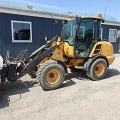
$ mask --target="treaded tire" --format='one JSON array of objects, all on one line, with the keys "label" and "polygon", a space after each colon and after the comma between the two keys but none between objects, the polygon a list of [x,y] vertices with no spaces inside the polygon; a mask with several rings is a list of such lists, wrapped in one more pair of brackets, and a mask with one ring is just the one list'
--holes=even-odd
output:
[{"label": "treaded tire", "polygon": [[[96,60],[91,65],[89,71],[86,71],[87,76],[92,80],[94,81],[100,80],[104,78],[107,72],[107,62],[104,59],[100,58]],[[96,74],[97,70],[96,69],[97,69],[97,66],[101,65],[102,67],[101,67],[101,71],[98,73],[98,74]],[[99,67],[98,67],[98,71],[99,71]],[[100,73],[100,74],[99,73]],[[99,75],[98,74],[99,74]]]},{"label": "treaded tire", "polygon": [[[45,90],[52,90],[57,88],[60,87],[65,78],[65,71],[62,65],[58,64],[57,61],[53,61],[51,60],[49,61],[48,61],[44,63],[39,67],[41,68],[38,68],[37,75],[37,80],[41,81],[40,82],[41,87]],[[49,71],[51,71],[53,70],[53,74],[55,70],[55,73],[57,70],[58,74],[59,75],[55,74],[55,76],[57,80],[57,81],[52,83],[48,82],[48,79],[52,79],[52,76],[54,79],[54,75],[52,75],[52,72]],[[51,75],[48,75],[49,73],[50,72]]]}]

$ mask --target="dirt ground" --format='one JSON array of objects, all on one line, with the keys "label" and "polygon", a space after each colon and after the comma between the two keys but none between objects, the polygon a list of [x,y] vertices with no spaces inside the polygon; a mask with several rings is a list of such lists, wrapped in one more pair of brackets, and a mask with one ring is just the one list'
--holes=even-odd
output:
[{"label": "dirt ground", "polygon": [[0,120],[119,120],[120,118],[120,54],[116,54],[115,56],[116,58],[114,62],[110,67],[108,70],[108,73],[104,80],[96,81],[91,81],[86,77],[85,72],[80,70],[77,72],[75,71],[73,75],[66,76],[66,80],[65,81],[60,88],[52,91],[43,91],[41,87],[40,87],[38,82],[37,84],[33,78],[33,80],[26,75],[26,76],[14,83],[5,83],[0,85]]}]

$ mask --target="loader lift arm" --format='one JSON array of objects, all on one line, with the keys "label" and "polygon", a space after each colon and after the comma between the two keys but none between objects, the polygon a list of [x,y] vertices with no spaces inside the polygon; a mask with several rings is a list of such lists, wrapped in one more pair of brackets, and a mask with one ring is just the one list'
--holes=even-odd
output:
[{"label": "loader lift arm", "polygon": [[52,53],[57,47],[57,45],[55,45],[51,47],[50,46],[53,41],[57,39],[57,36],[54,37],[54,38],[44,45],[31,54],[26,61],[31,61],[29,62],[28,63],[23,69],[15,78],[15,80],[16,80],[20,78],[26,74],[29,73],[31,73],[41,60],[43,59]]},{"label": "loader lift arm", "polygon": [[57,45],[56,45],[52,47],[47,50],[41,54],[37,57],[32,60],[20,73],[16,76],[16,80],[20,78],[26,74],[29,73],[31,73],[36,66],[37,66],[39,62],[53,52],[57,47]]}]

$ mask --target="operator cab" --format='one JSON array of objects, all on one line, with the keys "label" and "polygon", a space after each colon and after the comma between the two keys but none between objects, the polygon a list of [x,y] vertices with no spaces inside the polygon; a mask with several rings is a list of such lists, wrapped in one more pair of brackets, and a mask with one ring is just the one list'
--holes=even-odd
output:
[{"label": "operator cab", "polygon": [[89,54],[95,42],[100,41],[101,39],[101,21],[104,19],[97,17],[98,18],[92,17],[86,17],[80,18],[82,17],[76,17],[76,19],[72,20],[71,20],[67,22],[63,25],[62,34],[63,41],[68,43],[70,45],[68,46],[73,46],[74,48],[73,47],[74,52],[73,50],[74,56],[76,58],[82,58],[80,57],[84,58],[88,57]]}]

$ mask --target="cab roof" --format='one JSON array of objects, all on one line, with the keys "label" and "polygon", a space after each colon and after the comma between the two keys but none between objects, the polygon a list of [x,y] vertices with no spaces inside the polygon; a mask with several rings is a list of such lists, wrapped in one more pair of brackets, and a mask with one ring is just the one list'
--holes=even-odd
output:
[{"label": "cab roof", "polygon": [[87,19],[91,18],[94,19],[98,19],[103,20],[103,18],[98,16],[99,17],[87,16],[79,16],[82,18],[89,18]]}]

